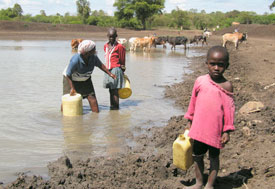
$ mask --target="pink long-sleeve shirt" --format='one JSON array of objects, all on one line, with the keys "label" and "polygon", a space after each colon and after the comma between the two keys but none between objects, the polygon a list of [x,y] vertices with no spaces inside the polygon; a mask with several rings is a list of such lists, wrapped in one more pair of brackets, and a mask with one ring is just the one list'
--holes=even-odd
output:
[{"label": "pink long-sleeve shirt", "polygon": [[192,121],[192,125],[189,133],[189,137],[196,140],[204,143],[219,149],[223,147],[221,143],[221,136],[223,132],[231,130],[235,130],[234,125],[234,117],[235,107],[233,97],[233,93],[227,91],[213,81],[208,74],[197,78],[194,85],[190,102],[188,109],[184,117]]},{"label": "pink long-sleeve shirt", "polygon": [[117,67],[125,66],[125,53],[126,55],[125,47],[117,42],[116,42],[114,46],[110,49],[109,48],[109,43],[106,43],[104,46],[105,56],[105,60],[107,69],[111,69]]}]

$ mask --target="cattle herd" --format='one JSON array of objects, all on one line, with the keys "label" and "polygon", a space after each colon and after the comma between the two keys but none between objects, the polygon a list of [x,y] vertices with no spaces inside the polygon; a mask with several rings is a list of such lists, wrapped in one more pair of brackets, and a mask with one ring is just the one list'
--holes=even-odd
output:
[{"label": "cattle herd", "polygon": [[[132,37],[127,40],[126,38],[119,38],[117,39],[118,43],[130,48],[128,49],[133,52],[137,51],[138,48],[145,52],[150,52],[151,48],[153,47],[157,47],[157,45],[162,45],[164,49],[168,43],[171,47],[171,51],[176,49],[176,45],[183,45],[185,50],[187,49],[188,41],[188,39],[184,36],[160,36],[152,35],[154,36],[145,37],[139,38],[141,37]],[[238,44],[242,42],[243,41],[247,40],[247,34],[246,32],[244,33],[235,32],[231,33],[227,33],[222,36],[222,44],[225,48],[228,42],[234,43],[236,49],[238,48]],[[197,46],[201,41],[203,47],[204,44],[208,45],[207,40],[212,34],[212,32],[208,31],[204,31],[202,35],[196,35],[191,39],[189,39],[189,44],[193,44],[194,42]],[[71,42],[71,46],[72,50],[76,51],[79,44],[84,39],[73,39]]]}]

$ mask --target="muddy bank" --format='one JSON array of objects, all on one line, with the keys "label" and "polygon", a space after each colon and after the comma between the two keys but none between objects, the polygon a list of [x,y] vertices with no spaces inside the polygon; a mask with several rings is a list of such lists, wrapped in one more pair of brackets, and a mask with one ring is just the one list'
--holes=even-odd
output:
[{"label": "muddy bank", "polygon": [[[230,66],[225,75],[228,80],[232,81],[234,87],[236,110],[236,116],[235,123],[236,131],[231,134],[231,140],[221,152],[220,158],[221,164],[219,176],[215,188],[225,189],[228,188],[264,188],[268,189],[273,187],[275,183],[275,150],[273,147],[275,143],[274,135],[275,131],[274,100],[275,86],[271,84],[275,83],[275,57],[274,53],[275,39],[263,39],[256,36],[241,44],[238,50],[233,49],[233,45],[228,46],[230,54]],[[171,117],[166,126],[161,128],[157,127],[149,128],[145,131],[135,127],[135,130],[144,133],[135,138],[130,132],[126,136],[127,139],[136,141],[139,145],[137,148],[128,148],[126,153],[110,157],[91,158],[82,160],[74,160],[67,157],[62,157],[56,161],[48,164],[50,179],[46,180],[38,176],[29,176],[22,174],[13,182],[3,188],[182,188],[184,184],[187,185],[194,183],[194,170],[193,166],[186,172],[176,168],[172,163],[172,143],[183,130],[186,123],[183,116]],[[165,97],[175,99],[175,106],[180,106],[185,110],[188,105],[194,81],[197,76],[207,73],[206,67],[204,66],[205,56],[193,58],[190,67],[194,72],[184,77],[184,81],[180,83],[167,87],[165,93]],[[239,113],[240,108],[248,101],[259,101],[264,104],[264,108],[249,114],[243,115]],[[221,44],[221,35],[216,35],[209,38],[209,46],[205,47],[192,47],[205,52],[211,45]],[[209,162],[206,156],[206,169],[205,174],[208,174]]]},{"label": "muddy bank", "polygon": [[[107,32],[110,27],[101,27],[89,25],[67,24],[58,24],[26,22],[10,21],[6,21],[0,20],[0,39],[5,40],[70,40],[75,38],[79,38],[95,40],[107,40]],[[141,37],[155,35],[159,36],[163,36],[172,35],[170,36],[184,35],[191,38],[195,34],[201,34],[201,30],[188,30],[184,31],[165,29],[139,30],[133,30],[129,29],[117,28],[118,33],[118,37],[126,38],[128,39],[132,37]]]}]

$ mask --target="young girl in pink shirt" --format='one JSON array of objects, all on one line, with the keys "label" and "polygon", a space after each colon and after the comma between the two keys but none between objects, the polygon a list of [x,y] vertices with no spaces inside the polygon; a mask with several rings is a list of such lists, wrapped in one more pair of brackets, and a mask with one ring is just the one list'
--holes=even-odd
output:
[{"label": "young girl in pink shirt", "polygon": [[205,189],[212,189],[219,170],[219,158],[220,150],[230,139],[229,133],[235,129],[233,124],[235,108],[233,98],[233,87],[231,83],[225,79],[223,75],[224,71],[229,67],[229,54],[225,47],[215,46],[210,48],[207,54],[207,58],[206,63],[209,73],[197,78],[194,85],[190,102],[187,113],[184,116],[188,121],[187,129],[190,129],[189,136],[194,140],[193,147],[193,154],[195,165],[196,184],[185,188],[200,189],[203,187],[204,155],[207,151],[209,152],[210,166],[210,171]]},{"label": "young girl in pink shirt", "polygon": [[105,75],[103,83],[103,87],[109,89],[110,97],[110,109],[113,110],[118,110],[119,108],[119,99],[118,90],[123,87],[123,78],[125,69],[125,56],[126,52],[125,47],[121,44],[118,43],[116,39],[117,37],[117,30],[114,28],[110,28],[108,31],[107,35],[109,40],[104,46],[105,57],[106,65],[107,69],[113,74],[116,75],[116,79],[111,78],[110,79],[106,73]]}]

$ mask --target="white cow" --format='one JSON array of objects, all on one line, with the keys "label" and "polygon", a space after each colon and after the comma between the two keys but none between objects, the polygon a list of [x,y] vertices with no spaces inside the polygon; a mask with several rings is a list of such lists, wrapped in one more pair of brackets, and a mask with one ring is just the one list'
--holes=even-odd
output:
[{"label": "white cow", "polygon": [[213,33],[209,31],[205,31],[204,33],[203,31],[203,36],[210,37],[212,34]]},{"label": "white cow", "polygon": [[119,38],[118,37],[117,42],[125,46],[127,43],[127,39],[125,38]]},{"label": "white cow", "polygon": [[136,37],[131,37],[128,41],[129,43],[130,51],[133,51],[135,47],[135,40],[138,38]]}]

